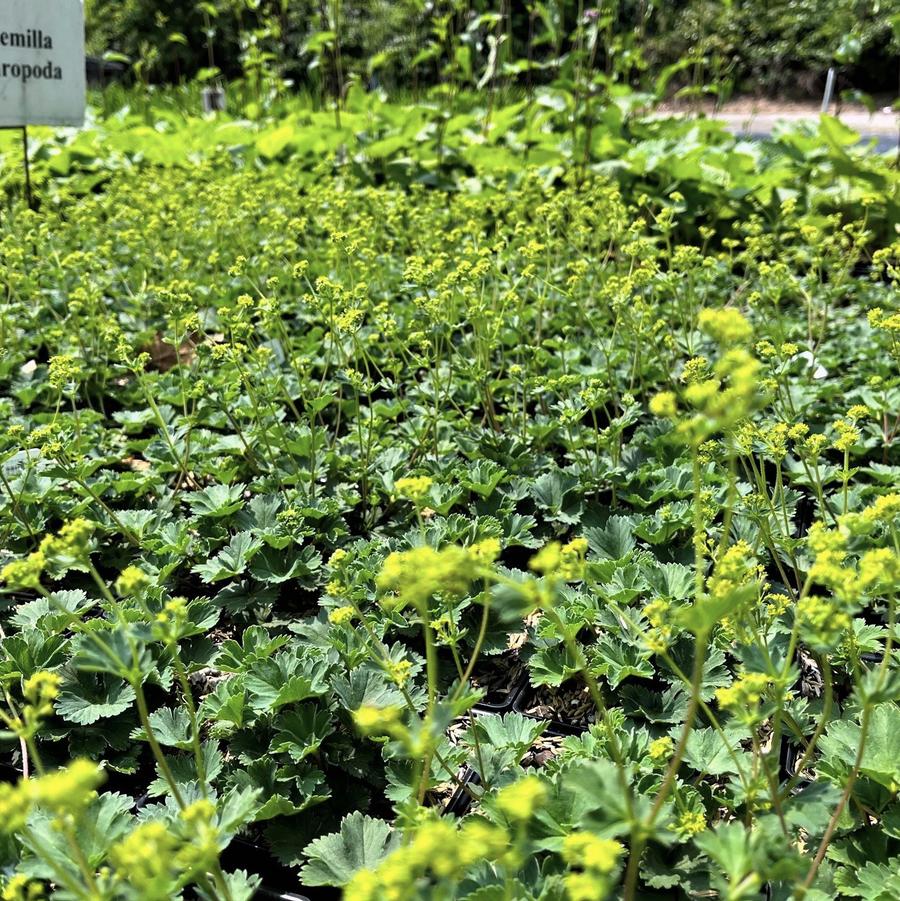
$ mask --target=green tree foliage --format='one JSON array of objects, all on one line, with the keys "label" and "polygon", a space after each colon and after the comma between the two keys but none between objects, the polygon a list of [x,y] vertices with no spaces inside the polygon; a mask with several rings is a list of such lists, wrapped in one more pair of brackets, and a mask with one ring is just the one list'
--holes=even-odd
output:
[{"label": "green tree foliage", "polygon": [[601,0],[595,6],[580,0],[301,0],[212,0],[203,3],[174,0],[86,0],[89,53],[124,53],[135,65],[135,75],[146,81],[173,82],[207,71],[212,61],[228,76],[274,74],[300,87],[342,89],[353,79],[405,91],[439,81],[448,64],[466,71],[475,64],[486,65],[494,48],[500,71],[530,85],[538,66],[552,66],[568,48],[580,13],[601,23],[601,38],[591,58],[593,66],[609,70],[626,59],[633,78],[646,71],[653,77],[668,66],[689,61],[673,84],[720,93],[735,88],[772,92],[814,93],[823,70],[838,60],[854,86],[870,91],[895,90],[897,83],[896,58],[900,0]]}]

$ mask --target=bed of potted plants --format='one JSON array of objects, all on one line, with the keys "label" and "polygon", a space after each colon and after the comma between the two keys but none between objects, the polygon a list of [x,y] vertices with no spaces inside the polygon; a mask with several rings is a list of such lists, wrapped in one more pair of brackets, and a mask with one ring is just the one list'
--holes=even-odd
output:
[{"label": "bed of potted plants", "polygon": [[897,304],[898,247],[866,227],[877,196],[854,197],[852,209],[786,196],[741,218],[701,224],[675,185],[639,196],[594,173],[552,182],[536,171],[504,192],[456,193],[300,175],[292,163],[232,171],[208,164],[111,178],[103,192],[37,215],[19,209],[0,232],[3,450],[0,464],[3,732],[7,779],[0,787],[0,856],[6,897],[169,898],[184,892],[236,901],[260,893],[352,898],[643,898],[894,897],[900,841],[897,636],[900,311]]}]

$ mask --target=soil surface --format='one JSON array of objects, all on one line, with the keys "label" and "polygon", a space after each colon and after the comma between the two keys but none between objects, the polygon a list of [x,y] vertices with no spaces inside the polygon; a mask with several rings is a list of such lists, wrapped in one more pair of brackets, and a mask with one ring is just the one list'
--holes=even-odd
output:
[{"label": "soil surface", "polygon": [[520,706],[526,715],[549,721],[559,721],[567,725],[586,728],[596,720],[596,709],[586,686],[579,682],[573,680],[559,687],[543,686],[527,689]]}]

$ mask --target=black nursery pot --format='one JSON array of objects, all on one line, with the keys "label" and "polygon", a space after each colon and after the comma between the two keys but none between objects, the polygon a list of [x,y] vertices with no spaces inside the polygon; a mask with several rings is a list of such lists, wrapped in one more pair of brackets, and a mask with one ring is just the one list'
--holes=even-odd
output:
[{"label": "black nursery pot", "polygon": [[[789,734],[783,733],[781,737],[781,746],[779,750],[779,780],[784,783],[798,776],[797,768],[803,753],[799,745],[791,739]],[[882,662],[882,656],[876,653],[866,652],[860,655],[860,661],[869,667],[878,667]],[[809,780],[799,778],[794,788],[794,793],[799,792],[810,784]],[[795,686],[795,690],[803,694],[802,678]],[[840,692],[842,687],[839,683],[834,690],[837,696]],[[850,692],[845,684],[843,688]],[[807,735],[807,741],[812,735]]]},{"label": "black nursery pot", "polygon": [[[480,686],[485,692],[484,698],[474,706],[475,712],[500,714],[510,712],[520,693],[527,683],[527,675],[524,667],[512,651],[500,655],[482,656],[478,661],[472,676],[472,682]],[[448,652],[440,655],[441,677],[448,686],[458,679],[458,672],[452,658]]]},{"label": "black nursery pot", "polygon": [[471,785],[480,785],[480,778],[476,771],[469,767],[465,767],[460,780],[462,784],[458,786],[443,808],[442,814],[460,817],[465,815],[471,807],[473,799],[466,788]]},{"label": "black nursery pot", "polygon": [[867,261],[857,261],[852,269],[851,274],[853,278],[871,283],[878,283],[887,284],[891,279],[886,267],[873,280],[872,273],[873,266],[871,262]]},{"label": "black nursery pot", "polygon": [[[782,736],[782,746],[780,759],[781,779],[792,779],[797,772],[797,764],[802,756],[803,751],[798,743],[792,741],[789,733]],[[853,694],[853,682],[849,673],[835,668],[833,679],[833,691],[836,704],[842,704]],[[872,670],[876,669],[884,662],[881,654],[869,652],[864,652],[859,655],[860,662]],[[798,779],[797,790],[806,787],[810,780]],[[812,737],[811,733],[807,733],[806,737],[807,741]],[[873,619],[878,625],[883,622],[878,619]]]},{"label": "black nursery pot", "polygon": [[17,768],[6,762],[0,762],[0,782],[11,783],[17,783],[22,776],[22,772],[21,769]]},{"label": "black nursery pot", "polygon": [[781,742],[781,746],[779,750],[779,782],[785,782],[793,778],[796,771],[796,767],[800,757],[797,746],[791,742],[787,735],[782,735]]},{"label": "black nursery pot", "polygon": [[544,734],[550,736],[556,735],[563,736],[580,736],[589,730],[592,724],[586,723],[575,724],[557,720],[550,720],[547,728]]},{"label": "black nursery pot", "polygon": [[487,695],[485,700],[477,703],[473,708],[476,713],[504,714],[514,710],[515,706],[528,684],[526,672],[521,672],[514,678],[505,694],[495,693],[491,695]]},{"label": "black nursery pot", "polygon": [[294,893],[284,893],[269,889],[263,885],[256,891],[255,898],[261,898],[270,899],[270,901],[311,901],[307,895],[302,895]]},{"label": "black nursery pot", "polygon": [[523,716],[548,723],[547,735],[579,736],[588,731],[593,723],[588,721],[572,720],[562,717],[549,717],[539,716],[527,710],[537,691],[527,682],[527,678],[514,703],[513,710]]},{"label": "black nursery pot", "polygon": [[255,896],[276,901],[335,901],[341,897],[340,889],[325,887],[307,887],[299,886],[296,871],[284,866],[272,856],[268,849],[250,840],[237,837],[230,844],[221,857],[223,866],[226,870],[241,869],[261,877],[262,883]]}]

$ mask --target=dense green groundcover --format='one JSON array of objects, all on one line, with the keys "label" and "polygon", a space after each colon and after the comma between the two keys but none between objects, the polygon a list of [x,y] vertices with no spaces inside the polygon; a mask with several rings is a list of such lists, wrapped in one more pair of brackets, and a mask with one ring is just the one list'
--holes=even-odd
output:
[{"label": "dense green groundcover", "polygon": [[[46,188],[40,213],[13,208],[0,232],[2,359],[2,713],[9,782],[0,785],[4,898],[31,898],[39,886],[61,898],[246,898],[275,871],[260,851],[232,862],[234,836],[270,849],[302,886],[342,886],[348,899],[729,898],[900,898],[900,689],[894,600],[899,583],[900,245],[893,243],[896,172],[885,163],[855,159],[829,121],[833,143],[795,145],[781,163],[810,181],[740,192],[699,162],[695,180],[564,165],[437,190],[410,179],[376,185],[363,166],[309,167],[303,156],[261,165],[213,156],[192,166],[107,172],[102,194]],[[493,714],[475,703],[496,700],[521,671],[527,683],[516,710]],[[674,167],[678,149],[658,143],[659,158]],[[440,814],[455,789],[457,814]]]}]

